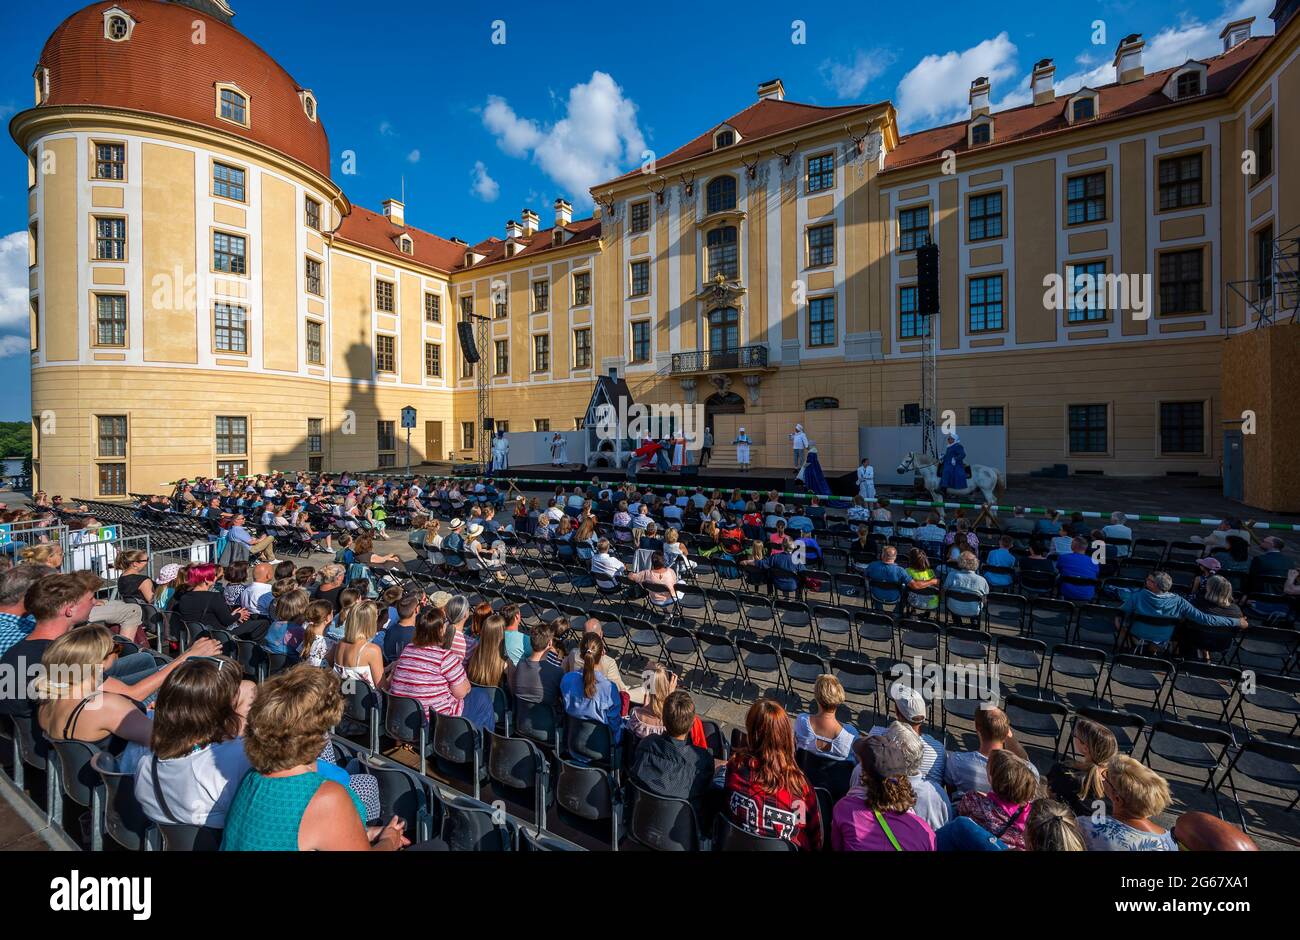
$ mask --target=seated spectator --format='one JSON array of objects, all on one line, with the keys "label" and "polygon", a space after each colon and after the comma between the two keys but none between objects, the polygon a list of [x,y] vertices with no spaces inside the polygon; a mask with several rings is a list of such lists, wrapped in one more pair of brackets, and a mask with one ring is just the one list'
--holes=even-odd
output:
[{"label": "seated spectator", "polygon": [[[992,591],[1005,591],[1012,586],[1014,579],[1014,570],[1017,565],[1017,556],[1010,550],[1015,546],[1014,538],[1008,534],[1004,534],[999,537],[999,543],[998,547],[990,551],[987,558],[984,577]],[[989,570],[988,566],[1011,569],[1012,573],[997,572]]]},{"label": "seated spectator", "polygon": [[345,589],[346,569],[342,565],[335,563],[330,563],[321,567],[319,574],[319,582],[314,598],[329,603],[336,613],[340,610],[340,594]]},{"label": "seated spectator", "polygon": [[1127,755],[1118,754],[1109,761],[1101,775],[1104,792],[1111,805],[1111,813],[1079,816],[1077,820],[1089,851],[1177,851],[1178,847],[1171,834],[1150,819],[1166,811],[1172,800],[1168,784],[1162,776]]},{"label": "seated spectator", "polygon": [[[1199,659],[1207,662],[1211,660],[1212,654],[1225,652],[1232,644],[1238,632],[1237,628],[1217,628],[1184,623],[1176,630],[1180,655],[1186,659]],[[1195,609],[1205,614],[1240,620],[1244,615],[1235,601],[1231,583],[1224,577],[1214,575],[1205,579],[1193,601]],[[1215,561],[1211,558],[1200,561]]]},{"label": "seated spectator", "polygon": [[581,672],[568,672],[561,681],[560,692],[565,711],[569,716],[606,724],[615,745],[620,741],[623,722],[624,703],[617,687],[600,669],[605,653],[603,637],[596,633],[585,633],[579,643],[578,652],[582,665]]},{"label": "seated spectator", "polygon": [[505,622],[504,643],[507,658],[513,667],[517,665],[520,660],[531,652],[531,644],[530,637],[521,631],[522,617],[518,604],[507,604],[501,608],[500,613]]},{"label": "seated spectator", "polygon": [[277,598],[274,603],[274,619],[263,640],[263,645],[272,652],[282,654],[296,653],[301,648],[305,634],[305,618],[311,602],[307,592],[295,588]]},{"label": "seated spectator", "polygon": [[[896,681],[888,688],[896,720],[910,727],[921,741],[922,755],[919,773],[935,785],[943,785],[945,770],[945,749],[941,741],[923,731],[928,709],[924,698],[920,692],[901,681]],[[887,726],[873,726],[869,733],[873,735],[889,733]],[[856,784],[856,778],[851,778],[850,785]]]},{"label": "seated spectator", "polygon": [[373,537],[368,533],[363,532],[356,537],[353,547],[354,563],[369,566],[374,566],[384,564],[399,564],[401,560],[397,554],[379,554],[374,551],[373,542]]},{"label": "seated spectator", "polygon": [[458,633],[453,622],[432,610],[424,610],[418,615],[413,639],[403,650],[393,668],[389,688],[389,694],[417,699],[427,712],[456,716],[462,715],[464,700],[471,690],[471,683],[465,671],[462,656],[454,647]]},{"label": "seated spectator", "polygon": [[159,690],[151,731],[150,747],[152,754],[137,765],[134,792],[146,816],[157,823],[222,829],[233,797],[249,766],[242,739],[245,721],[257,690],[253,682],[241,679],[243,669],[236,661],[223,657],[190,659],[170,675]]},{"label": "seated spectator", "polygon": [[871,512],[871,531],[891,538],[894,534],[892,514],[888,507],[890,503],[886,497],[880,497],[877,502],[877,507]]},{"label": "seated spectator", "polygon": [[1068,525],[1066,526],[1067,532],[1071,537],[1089,537],[1092,531],[1090,526],[1081,512],[1076,511],[1071,513]]},{"label": "seated spectator", "polygon": [[910,583],[912,579],[905,568],[896,563],[897,549],[890,544],[881,549],[880,559],[867,565],[866,574],[870,587],[870,594],[876,605],[894,605],[901,599],[901,587]]},{"label": "seated spectator", "polygon": [[379,687],[384,675],[384,666],[381,646],[372,642],[377,632],[378,610],[374,601],[359,600],[350,606],[343,616],[344,637],[329,653],[329,660],[334,669],[343,679],[363,682],[373,688]]},{"label": "seated spectator", "polygon": [[482,624],[479,640],[465,663],[465,670],[472,686],[463,703],[462,716],[481,729],[493,729],[496,722],[495,707],[495,688],[509,688],[509,678],[514,669],[507,656],[505,645],[505,618],[495,613],[487,617]]},{"label": "seated spectator", "polygon": [[940,523],[940,516],[936,513],[932,512],[927,515],[925,523],[914,530],[912,537],[926,552],[939,552],[944,544],[948,534]]},{"label": "seated spectator", "polygon": [[530,637],[531,651],[518,661],[510,681],[511,691],[517,700],[534,703],[547,703],[558,706],[560,694],[560,684],[565,672],[563,666],[548,654],[553,650],[554,625],[542,622],[532,628]]},{"label": "seated spectator", "polygon": [[678,687],[678,677],[661,664],[656,664],[650,672],[644,685],[645,691],[645,704],[631,709],[626,724],[627,731],[639,739],[663,733],[665,727],[663,719],[663,705],[668,696]]},{"label": "seated spectator", "polygon": [[[936,832],[952,819],[953,813],[950,800],[941,786],[924,775],[923,770],[929,747],[911,725],[901,721],[895,721],[889,725],[883,734],[901,749],[905,760],[907,779],[916,797],[916,803],[912,811],[921,818]],[[860,780],[861,765],[855,767],[855,776],[851,778],[850,787],[857,786]]]},{"label": "seated spectator", "polygon": [[816,794],[796,763],[793,727],[784,707],[769,698],[759,698],[747,711],[745,745],[733,752],[726,769],[724,811],[731,823],[751,834],[784,839],[802,850],[820,850],[824,839]]},{"label": "seated spectator", "polygon": [[689,551],[687,546],[681,541],[678,530],[674,528],[670,528],[665,531],[662,546],[666,562],[669,566],[687,576],[696,567],[696,563],[688,557]]},{"label": "seated spectator", "polygon": [[36,625],[36,619],[28,610],[25,604],[25,596],[32,585],[43,578],[56,574],[54,569],[43,565],[23,564],[12,568],[0,574],[0,656],[28,636]]},{"label": "seated spectator", "polygon": [[272,676],[260,686],[247,718],[244,747],[251,768],[240,783],[227,814],[222,851],[398,850],[409,842],[403,835],[405,822],[396,816],[371,838],[364,804],[352,789],[321,774],[317,760],[329,732],[342,718],[344,705],[337,676],[305,664]]},{"label": "seated spectator", "polygon": [[179,594],[174,601],[173,610],[186,623],[197,624],[206,628],[228,630],[239,637],[259,641],[271,624],[268,618],[250,616],[250,611],[242,607],[232,610],[228,607],[222,594],[213,589],[217,575],[217,567],[211,564],[190,565],[184,593]]},{"label": "seated spectator", "polygon": [[326,634],[333,619],[333,611],[328,603],[321,601],[313,601],[309,604],[304,620],[304,633],[300,651],[305,660],[318,667],[327,667],[329,655],[334,643]]},{"label": "seated spectator", "polygon": [[157,588],[154,605],[160,611],[170,610],[171,605],[174,595],[176,583],[181,567],[177,564],[166,564],[159,571],[155,583]]},{"label": "seated spectator", "polygon": [[222,592],[228,606],[233,609],[240,606],[243,593],[248,586],[250,566],[248,560],[237,560],[222,568]]},{"label": "seated spectator", "polygon": [[606,589],[614,587],[618,579],[624,572],[626,567],[622,561],[611,554],[611,545],[607,539],[601,538],[597,542],[595,551],[591,560],[591,571],[597,586]]},{"label": "seated spectator", "polygon": [[1108,727],[1080,716],[1076,721],[1072,735],[1073,756],[1058,762],[1048,773],[1047,782],[1053,796],[1068,805],[1074,816],[1090,815],[1103,795],[1101,780],[1103,769],[1118,752],[1117,740]]},{"label": "seated spectator", "polygon": [[1074,815],[1068,806],[1051,799],[1041,798],[1033,801],[1024,833],[1024,847],[1026,851],[1037,852],[1086,851],[1087,847]]},{"label": "seated spectator", "polygon": [[[992,752],[988,761],[989,790],[983,792],[973,791],[967,793],[955,807],[957,815],[971,820],[1013,850],[1024,850],[1024,832],[1032,802],[1038,796],[1040,778],[1027,762],[1006,749]],[[940,847],[947,850],[945,835],[942,831],[939,836]],[[964,847],[959,843],[950,847],[956,849]]]},{"label": "seated spectator", "polygon": [[716,770],[725,764],[714,760],[708,750],[691,743],[692,730],[699,724],[693,700],[686,690],[674,690],[665,697],[660,710],[662,714],[662,732],[649,735],[639,744],[628,770],[631,779],[646,790],[659,796],[687,800],[702,814],[704,810],[703,799],[713,782]]},{"label": "seated spectator", "polygon": [[834,805],[831,827],[831,849],[838,851],[934,851],[936,834],[923,818],[912,811],[916,803],[916,795],[908,779],[908,756],[896,741],[887,736],[859,736],[853,747],[861,768],[860,782]]},{"label": "seated spectator", "polygon": [[[1125,513],[1116,511],[1111,514],[1109,524],[1101,529],[1103,537],[1125,540],[1131,543],[1134,537],[1132,529],[1127,525],[1127,517]],[[1128,557],[1131,553],[1131,544],[1116,545],[1116,557],[1121,558]]]},{"label": "seated spectator", "polygon": [[417,591],[399,597],[395,603],[396,620],[384,630],[383,653],[385,662],[392,662],[396,660],[405,646],[413,638],[415,630],[415,620],[420,608],[421,596]]},{"label": "seated spectator", "polygon": [[244,546],[251,555],[259,556],[263,561],[273,563],[277,561],[273,556],[274,538],[268,534],[259,538],[253,535],[246,527],[246,516],[242,513],[238,513],[232,518],[232,523],[226,534],[231,542]]},{"label": "seated spectator", "polygon": [[970,551],[962,551],[959,556],[955,568],[949,570],[943,586],[944,591],[958,591],[979,596],[979,601],[973,601],[945,598],[947,609],[954,617],[972,621],[974,626],[978,628],[978,622],[990,589],[988,581],[978,573],[979,562],[975,553]]},{"label": "seated spectator", "polygon": [[[946,752],[943,782],[957,800],[969,792],[987,792],[990,788],[988,773],[988,758],[996,750],[1007,749],[1028,762],[1028,755],[1015,739],[1006,712],[985,702],[976,712],[974,722],[979,741],[978,750],[969,752]],[[1036,770],[1030,762],[1030,767],[1036,775]]]},{"label": "seated spectator", "polygon": [[944,537],[944,548],[955,545],[962,551],[968,550],[978,554],[979,546],[978,538],[970,528],[969,522],[963,517],[958,517],[953,530],[947,532]]},{"label": "seated spectator", "polygon": [[[622,678],[617,661],[605,654],[601,659],[598,667],[602,673],[613,682],[623,696],[627,695],[628,689]],[[580,671],[583,667],[579,649],[575,646],[566,656],[563,664],[566,672]],[[603,629],[600,621],[594,617],[590,617],[584,622],[583,634],[594,633],[601,637],[603,643]],[[557,641],[561,634],[557,631],[556,636]]]},{"label": "seated spectator", "polygon": [[1013,515],[1003,528],[1005,533],[1009,535],[1014,539],[1016,544],[1023,546],[1028,544],[1029,539],[1036,529],[1034,521],[1027,518],[1025,508],[1017,505],[1013,510]]},{"label": "seated spectator", "polygon": [[[1173,580],[1167,572],[1153,571],[1146,577],[1143,589],[1130,592],[1125,598],[1116,621],[1117,630],[1123,632],[1126,620],[1135,614],[1152,617],[1185,619],[1199,626],[1220,629],[1247,628],[1247,618],[1211,615],[1196,609],[1182,596],[1172,592]],[[1137,646],[1148,644],[1158,650],[1165,649],[1174,634],[1174,626],[1160,626],[1138,622],[1130,624],[1128,630],[1129,639]]]},{"label": "seated spectator", "polygon": [[909,608],[918,611],[937,611],[940,597],[936,594],[919,594],[914,592],[936,587],[940,584],[935,571],[931,567],[925,552],[919,548],[913,548],[909,554],[908,566],[904,569],[907,575],[909,591],[907,601]]},{"label": "seated spectator", "polygon": [[795,722],[794,733],[797,748],[841,760],[853,760],[852,745],[859,732],[853,726],[841,724],[836,716],[837,709],[845,702],[845,693],[842,685],[834,675],[824,674],[815,680],[813,696],[817,709],[815,713],[801,714]]},{"label": "seated spectator", "polygon": [[790,516],[787,525],[789,529],[799,533],[811,533],[814,527],[812,520],[808,515],[799,508],[796,508],[794,514]]},{"label": "seated spectator", "polygon": [[1192,541],[1198,541],[1203,543],[1205,547],[1205,553],[1209,554],[1226,548],[1230,537],[1235,537],[1241,539],[1249,545],[1249,533],[1240,520],[1234,517],[1229,517],[1222,520],[1211,533],[1206,536],[1192,536]]},{"label": "seated spectator", "polygon": [[[1056,564],[1057,573],[1063,577],[1097,580],[1100,574],[1100,567],[1088,554],[1088,539],[1076,536],[1070,539],[1068,550],[1059,555]],[[1059,584],[1058,593],[1062,599],[1082,603],[1092,602],[1097,590],[1092,586],[1075,584],[1063,581]]]},{"label": "seated spectator", "polygon": [[1229,535],[1226,539],[1226,544],[1224,548],[1214,550],[1210,556],[1218,561],[1221,570],[1228,572],[1244,573],[1249,571],[1251,560],[1248,540],[1234,535]]},{"label": "seated spectator", "polygon": [[155,591],[154,583],[147,574],[148,556],[146,552],[136,549],[129,549],[118,553],[113,566],[119,573],[117,581],[118,597],[123,602],[137,604],[152,604]]},{"label": "seated spectator", "polygon": [[770,554],[765,557],[758,551],[762,543],[755,543],[756,547],[752,557],[741,561],[740,564],[762,575],[769,587],[769,591],[779,591],[787,593],[796,593],[801,588],[800,575],[807,567],[802,563],[796,561],[792,541],[788,538],[783,538],[779,544],[775,544]]},{"label": "seated spectator", "polygon": [[651,558],[651,568],[629,574],[627,579],[642,585],[648,593],[648,598],[651,604],[658,607],[673,607],[681,594],[676,590],[678,576],[667,564],[662,552],[654,552]]},{"label": "seated spectator", "polygon": [[863,497],[859,495],[853,498],[853,503],[847,511],[846,518],[848,522],[863,522],[868,521],[871,517],[871,512]]},{"label": "seated spectator", "polygon": [[1036,537],[1029,542],[1028,556],[1018,559],[1018,568],[1022,573],[1029,572],[1055,576],[1057,571],[1055,564],[1048,556],[1049,548],[1045,540]]},{"label": "seated spectator", "polygon": [[1283,552],[1286,546],[1283,540],[1276,536],[1268,536],[1260,540],[1261,554],[1254,557],[1249,566],[1252,588],[1257,590],[1260,583],[1254,579],[1266,578],[1285,578],[1287,574],[1295,565]]}]

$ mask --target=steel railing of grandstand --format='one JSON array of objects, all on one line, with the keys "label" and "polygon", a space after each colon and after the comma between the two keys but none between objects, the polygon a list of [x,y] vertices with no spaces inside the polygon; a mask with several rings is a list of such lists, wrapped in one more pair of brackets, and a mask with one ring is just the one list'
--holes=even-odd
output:
[{"label": "steel railing of grandstand", "polygon": [[148,570],[150,578],[156,580],[161,568],[168,564],[176,564],[181,565],[211,563],[215,561],[215,542],[195,542],[187,546],[157,550],[150,554]]},{"label": "steel railing of grandstand", "polygon": [[39,526],[30,521],[0,525],[0,550],[16,552],[28,546],[46,543],[58,543],[66,551],[67,545],[68,527],[62,524],[51,526]]}]

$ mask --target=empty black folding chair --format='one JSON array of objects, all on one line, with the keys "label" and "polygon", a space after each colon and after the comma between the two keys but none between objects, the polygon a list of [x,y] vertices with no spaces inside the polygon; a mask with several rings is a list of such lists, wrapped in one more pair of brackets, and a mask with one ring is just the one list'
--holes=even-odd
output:
[{"label": "empty black folding chair", "polygon": [[365,755],[360,758],[366,772],[376,778],[379,792],[380,818],[385,822],[395,816],[402,818],[407,824],[409,836],[413,843],[425,842],[442,831],[444,820],[443,802],[433,781],[427,776],[416,773],[410,768],[377,755]]},{"label": "empty black folding chair", "polygon": [[868,644],[881,644],[885,645],[884,656],[894,656],[895,646],[896,623],[892,615],[881,611],[858,610],[853,613],[858,650],[864,653]]},{"label": "empty black folding chair", "polygon": [[940,645],[942,630],[938,624],[925,620],[904,617],[898,621],[899,657],[904,660],[909,659],[909,654],[938,663],[941,653]]},{"label": "empty black folding chair", "polygon": [[829,665],[831,672],[842,684],[848,701],[869,702],[872,716],[880,714],[879,685],[879,673],[875,666],[859,659],[845,656],[836,656],[831,658]]},{"label": "empty black folding chair", "polygon": [[1042,597],[1031,598],[1029,606],[1028,632],[1032,636],[1039,638],[1067,640],[1071,634],[1075,609],[1074,602]]},{"label": "empty black folding chair", "polygon": [[773,688],[779,688],[782,684],[782,676],[781,661],[775,645],[761,641],[741,638],[736,643],[746,684],[754,684],[761,696],[762,690],[757,681],[758,678],[770,679]]},{"label": "empty black folding chair", "polygon": [[92,755],[91,766],[104,783],[104,831],[120,845],[131,851],[150,850],[156,847],[158,836],[156,829],[145,813],[135,794],[135,774],[119,772],[116,758],[106,752],[100,751]]},{"label": "empty black folding chair", "polygon": [[720,813],[715,820],[713,843],[713,851],[766,851],[785,852],[798,851],[791,842],[781,838],[764,836],[748,832],[736,825],[726,818],[725,813]]},{"label": "empty black folding chair", "polygon": [[819,604],[812,608],[814,641],[825,648],[830,650],[833,640],[835,645],[851,650],[854,619],[846,608]]},{"label": "empty black folding chair", "polygon": [[473,797],[479,800],[482,783],[488,778],[484,756],[482,732],[466,718],[432,713],[430,717],[434,725],[430,745],[438,769],[441,774],[461,784],[468,786]]},{"label": "empty black folding chair", "polygon": [[638,844],[655,851],[698,851],[701,847],[701,834],[699,821],[693,806],[686,800],[664,797],[646,790],[632,781],[630,785],[631,797],[631,817],[628,828],[628,836]]},{"label": "empty black folding chair", "polygon": [[700,661],[708,678],[716,678],[719,683],[719,691],[728,686],[727,679],[717,671],[719,667],[728,668],[732,678],[727,695],[728,700],[734,701],[737,686],[743,684],[742,668],[738,651],[733,640],[729,637],[711,630],[700,629],[695,634],[700,656]]},{"label": "empty black folding chair", "polygon": [[1061,738],[1069,712],[1066,706],[1057,702],[1033,698],[1012,693],[1006,696],[1004,706],[1009,722],[1017,737],[1023,744],[1028,736],[1050,740],[1052,760],[1056,759],[1061,749]]},{"label": "empty black folding chair", "polygon": [[590,836],[605,841],[606,837],[601,830],[608,826],[607,844],[616,852],[620,839],[620,823],[623,812],[621,792],[613,772],[599,767],[583,765],[560,759],[555,787],[555,803],[558,817],[561,822]]},{"label": "empty black folding chair", "polygon": [[789,647],[782,647],[779,651],[784,669],[786,680],[786,688],[791,692],[797,694],[796,683],[807,685],[811,691],[819,676],[830,673],[830,667],[824,658],[813,653]]},{"label": "empty black folding chair", "polygon": [[535,826],[543,830],[547,823],[547,808],[550,803],[551,793],[549,759],[533,741],[523,737],[512,738],[487,732],[488,746],[487,773],[493,784],[494,791],[502,796],[510,796],[516,803],[529,807]]},{"label": "empty black folding chair", "polygon": [[1047,646],[1043,641],[1019,636],[997,636],[995,643],[995,661],[1001,670],[1009,669],[1016,675],[1022,678],[1032,678],[1036,695],[1042,693],[1043,672],[1047,657]]},{"label": "empty black folding chair", "polygon": [[1087,682],[1087,694],[1094,703],[1098,700],[1107,657],[1103,651],[1087,647],[1082,647],[1065,644],[1059,644],[1053,648],[1047,674],[1047,688],[1056,693],[1056,676],[1061,675]]},{"label": "empty black folding chair", "polygon": [[1239,716],[1248,733],[1252,731],[1246,715],[1245,706],[1249,706],[1275,720],[1284,727],[1289,724],[1288,735],[1294,735],[1300,728],[1300,678],[1256,672],[1249,683],[1243,681],[1240,686],[1240,695],[1234,716]]},{"label": "empty black folding chair", "polygon": [[429,717],[423,704],[414,698],[385,694],[384,721],[385,733],[395,741],[412,746],[416,750],[419,761],[419,771],[422,775],[426,772],[429,749]]},{"label": "empty black folding chair", "polygon": [[850,779],[857,762],[852,759],[842,759],[822,754],[803,748],[797,748],[796,753],[796,761],[811,786],[827,790],[833,801],[837,801],[847,793],[850,787]]},{"label": "empty black folding chair", "polygon": [[1111,689],[1117,687],[1147,693],[1152,696],[1151,709],[1158,709],[1165,688],[1174,671],[1173,663],[1164,659],[1126,654],[1120,654],[1113,657],[1102,695],[1111,702]]},{"label": "empty black folding chair", "polygon": [[1189,723],[1165,719],[1156,722],[1152,727],[1142,755],[1138,759],[1148,763],[1152,753],[1168,762],[1187,768],[1204,772],[1206,777],[1201,791],[1210,790],[1215,800],[1216,809],[1222,817],[1217,791],[1212,788],[1214,777],[1223,762],[1228,749],[1234,741],[1228,732]]},{"label": "empty black folding chair", "polygon": [[1007,592],[990,592],[985,601],[984,614],[987,627],[991,631],[1001,628],[1016,635],[1023,635],[1027,630],[1029,601],[1025,596]]},{"label": "empty black folding chair", "polygon": [[1249,832],[1240,796],[1241,791],[1253,796],[1252,791],[1239,790],[1234,775],[1239,774],[1277,790],[1296,793],[1296,797],[1285,807],[1287,812],[1293,811],[1300,801],[1300,746],[1256,738],[1248,739],[1231,761],[1215,788],[1216,792],[1226,782],[1230,787],[1243,831]]},{"label": "empty black folding chair", "polygon": [[444,814],[441,836],[451,851],[501,852],[513,850],[514,836],[508,824],[508,815],[500,809],[463,794],[441,795]]}]

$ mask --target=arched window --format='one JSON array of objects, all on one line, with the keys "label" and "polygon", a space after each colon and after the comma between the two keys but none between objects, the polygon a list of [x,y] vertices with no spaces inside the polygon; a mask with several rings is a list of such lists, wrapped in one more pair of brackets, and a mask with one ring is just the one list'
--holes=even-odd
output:
[{"label": "arched window", "polygon": [[709,352],[714,353],[731,352],[739,347],[739,330],[738,313],[736,309],[731,307],[713,309],[708,315],[709,323]]},{"label": "arched window", "polygon": [[736,179],[731,176],[722,176],[709,181],[706,190],[706,211],[710,213],[735,209],[737,201],[737,188]]},{"label": "arched window", "polygon": [[805,410],[830,410],[839,408],[839,399],[832,397],[815,397],[808,399],[805,403]]},{"label": "arched window", "polygon": [[723,130],[718,133],[715,138],[715,150],[733,145],[735,141],[735,133],[731,130]]},{"label": "arched window", "polygon": [[706,238],[708,265],[708,277],[711,279],[720,274],[728,280],[735,280],[738,276],[737,231],[734,226],[725,226],[710,230],[707,234]]}]

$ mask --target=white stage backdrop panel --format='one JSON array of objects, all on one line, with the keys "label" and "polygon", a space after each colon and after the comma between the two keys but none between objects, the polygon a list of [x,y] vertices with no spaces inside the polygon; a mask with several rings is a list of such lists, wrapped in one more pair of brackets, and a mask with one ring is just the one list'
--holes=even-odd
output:
[{"label": "white stage backdrop panel", "polygon": [[[913,426],[907,427],[859,427],[860,457],[869,457],[875,472],[875,480],[879,483],[911,485],[914,474],[899,475],[896,470],[908,451],[919,451],[921,446],[921,428]],[[968,465],[979,464],[994,467],[1006,474],[1006,430],[1004,426],[958,426],[957,430],[966,452]],[[942,441],[941,446],[946,446],[946,441]]]},{"label": "white stage backdrop panel", "polygon": [[[507,432],[506,437],[509,443],[509,464],[513,467],[551,463],[550,443],[555,432]],[[569,464],[581,464],[586,462],[586,430],[560,432],[567,443],[567,460]]]}]

